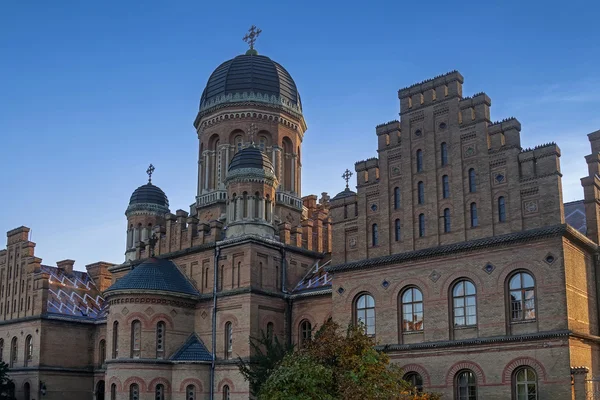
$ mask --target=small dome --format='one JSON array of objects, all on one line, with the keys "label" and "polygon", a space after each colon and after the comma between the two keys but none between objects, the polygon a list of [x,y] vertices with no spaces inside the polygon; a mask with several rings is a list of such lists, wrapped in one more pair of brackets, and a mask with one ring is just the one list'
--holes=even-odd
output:
[{"label": "small dome", "polygon": [[235,154],[230,163],[227,171],[232,171],[241,169],[250,168],[259,169],[268,171],[272,174],[275,172],[272,164],[267,155],[258,148],[252,144],[251,146],[244,148]]},{"label": "small dome", "polygon": [[159,187],[152,184],[153,183],[148,183],[141,186],[136,189],[131,196],[130,200],[129,205],[140,204],[153,204],[161,206],[168,208],[170,204],[166,195]]},{"label": "small dome", "polygon": [[339,193],[334,197],[330,200],[337,200],[352,196],[357,194],[355,192],[351,190],[347,187],[345,190]]}]

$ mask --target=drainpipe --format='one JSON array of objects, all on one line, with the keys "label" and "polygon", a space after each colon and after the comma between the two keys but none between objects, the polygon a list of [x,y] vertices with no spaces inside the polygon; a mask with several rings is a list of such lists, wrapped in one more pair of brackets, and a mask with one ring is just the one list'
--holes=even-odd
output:
[{"label": "drainpipe", "polygon": [[218,245],[215,246],[214,261],[213,298],[212,326],[212,359],[211,363],[210,384],[210,400],[215,400],[215,375],[216,353],[216,328],[217,306],[217,295],[218,263],[219,258],[221,249]]}]

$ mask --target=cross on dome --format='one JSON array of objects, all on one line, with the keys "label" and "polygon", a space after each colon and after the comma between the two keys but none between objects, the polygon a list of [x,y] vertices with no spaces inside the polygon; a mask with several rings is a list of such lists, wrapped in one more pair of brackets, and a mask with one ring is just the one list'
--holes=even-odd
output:
[{"label": "cross on dome", "polygon": [[148,183],[151,183],[151,179],[152,175],[155,170],[155,167],[151,164],[150,164],[146,172],[147,173],[149,177],[148,179]]},{"label": "cross on dome", "polygon": [[349,169],[346,169],[342,176],[342,177],[346,182],[346,189],[349,189],[349,183],[348,183],[350,179],[353,174]]},{"label": "cross on dome", "polygon": [[256,40],[262,31],[259,27],[258,29],[255,25],[252,25],[249,29],[247,34],[243,37],[243,41],[244,41],[249,44],[250,50],[250,51],[254,50],[254,45],[256,41]]}]

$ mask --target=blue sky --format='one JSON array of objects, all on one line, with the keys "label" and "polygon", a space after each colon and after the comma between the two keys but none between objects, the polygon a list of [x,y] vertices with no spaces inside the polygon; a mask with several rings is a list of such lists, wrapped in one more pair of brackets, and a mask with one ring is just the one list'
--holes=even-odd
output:
[{"label": "blue sky", "polygon": [[598,2],[424,2],[332,1],[264,2],[152,1],[61,1],[3,2],[0,6],[0,233],[22,225],[32,227],[32,240],[37,243],[36,253],[47,265],[66,258],[75,258],[77,270],[94,261],[123,262],[126,222],[124,213],[131,192],[146,181],[145,169],[150,162],[157,166],[153,181],[168,194],[172,210],[190,208],[196,188],[197,139],[192,125],[204,85],[215,66],[247,50],[241,38],[252,23],[264,30],[255,47],[287,68],[300,88],[308,129],[303,146],[303,194],[340,191],[345,185],[339,175],[356,161],[376,155],[375,125],[398,118],[397,89],[457,68],[465,76],[464,95],[485,91],[492,99],[492,120],[515,116],[522,122],[522,147],[555,140],[561,148],[565,202],[583,197],[579,179],[587,173],[583,157],[590,152],[586,134],[600,129],[600,31],[597,27]]}]

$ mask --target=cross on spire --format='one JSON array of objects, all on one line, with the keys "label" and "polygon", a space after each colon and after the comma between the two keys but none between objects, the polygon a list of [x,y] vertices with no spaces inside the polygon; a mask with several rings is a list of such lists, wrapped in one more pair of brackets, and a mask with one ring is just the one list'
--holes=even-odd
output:
[{"label": "cross on spire", "polygon": [[348,183],[350,179],[353,174],[350,170],[346,169],[342,176],[342,177],[346,182],[346,189],[349,189],[349,183]]},{"label": "cross on spire", "polygon": [[155,169],[155,167],[151,164],[150,164],[146,172],[147,173],[149,177],[148,179],[148,183],[151,183],[151,178],[153,173]]},{"label": "cross on spire", "polygon": [[249,44],[250,50],[254,50],[254,45],[258,36],[259,36],[262,31],[259,27],[258,29],[255,25],[252,25],[249,29],[247,34],[243,37],[243,41],[244,41]]},{"label": "cross on spire", "polygon": [[257,127],[255,123],[251,123],[248,130],[248,133],[247,133],[250,144],[250,145],[254,145],[254,138],[257,132]]},{"label": "cross on spire", "polygon": [[150,249],[150,257],[154,257],[155,255],[155,246],[158,240],[155,233],[153,233],[148,240],[148,242]]}]

